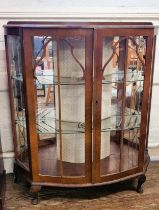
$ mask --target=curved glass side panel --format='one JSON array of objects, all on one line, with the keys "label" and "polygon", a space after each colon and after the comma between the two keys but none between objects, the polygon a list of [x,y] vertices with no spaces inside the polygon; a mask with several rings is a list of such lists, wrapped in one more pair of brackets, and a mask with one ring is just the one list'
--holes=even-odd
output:
[{"label": "curved glass side panel", "polygon": [[131,169],[137,167],[138,165],[139,145],[141,145],[140,141],[143,141],[140,137],[141,115],[143,95],[144,77],[145,58],[146,50],[146,37],[140,36],[130,36],[127,40],[127,61],[126,59],[127,66],[126,71],[128,76],[127,77],[125,83],[125,100],[124,109],[127,114],[124,118],[124,122],[123,143],[123,157],[122,159],[123,161],[121,169],[122,171]]},{"label": "curved glass side panel", "polygon": [[8,48],[9,65],[11,78],[11,89],[13,92],[13,103],[15,114],[15,122],[16,133],[15,131],[16,137],[16,145],[17,157],[16,157],[21,163],[23,165],[29,170],[28,148],[27,138],[26,123],[25,102],[24,89],[23,78],[22,65],[21,50],[21,46],[20,37],[18,36],[9,36],[11,35],[7,36]]}]

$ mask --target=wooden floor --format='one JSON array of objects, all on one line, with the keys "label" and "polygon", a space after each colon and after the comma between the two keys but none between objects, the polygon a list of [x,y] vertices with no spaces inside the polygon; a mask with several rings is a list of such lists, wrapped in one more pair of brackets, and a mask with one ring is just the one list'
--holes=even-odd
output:
[{"label": "wooden floor", "polygon": [[38,205],[34,206],[30,204],[31,197],[29,193],[29,188],[23,183],[18,185],[13,183],[13,176],[8,174],[7,179],[6,206],[6,210],[38,210],[36,209],[45,210],[107,210],[126,210],[130,209],[135,210],[159,210],[159,162],[152,162],[149,166],[147,173],[147,180],[144,185],[144,194],[138,194],[134,189],[135,186],[130,183],[116,184],[108,186],[85,189],[70,189],[48,188],[43,189],[40,193],[40,202]]}]

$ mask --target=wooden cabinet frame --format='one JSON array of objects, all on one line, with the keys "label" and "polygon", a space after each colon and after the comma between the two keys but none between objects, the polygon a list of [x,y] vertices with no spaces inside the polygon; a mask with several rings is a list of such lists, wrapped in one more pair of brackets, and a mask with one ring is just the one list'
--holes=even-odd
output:
[{"label": "wooden cabinet frame", "polygon": [[[148,133],[151,95],[152,89],[153,67],[155,44],[155,33],[154,26],[150,23],[84,23],[54,22],[50,23],[40,22],[10,22],[5,27],[6,54],[7,58],[8,77],[10,93],[11,110],[13,134],[16,158],[14,171],[17,179],[19,173],[23,173],[25,179],[30,182],[32,191],[34,194],[33,202],[37,203],[37,194],[41,186],[53,186],[76,187],[93,186],[107,184],[133,178],[138,177],[138,184],[137,191],[141,191],[141,186],[145,179],[145,174],[149,161],[149,156],[147,151]],[[37,103],[33,70],[33,50],[32,38],[35,36],[46,36],[55,37],[57,41],[62,37],[70,36],[72,37],[81,36],[85,38],[85,153],[84,176],[63,176],[62,164],[61,160],[61,176],[40,175],[39,170],[38,147],[38,139],[36,123],[36,103]],[[119,62],[124,62],[122,64],[124,78],[123,83],[122,110],[122,125],[120,133],[121,139],[119,142],[120,152],[119,171],[110,174],[100,175],[100,169],[101,165],[100,160],[101,134],[102,79],[103,75],[102,57],[103,37],[116,37],[124,37],[125,44],[119,46],[125,48],[124,55],[121,51]],[[126,71],[128,68],[128,43],[129,37],[142,37],[146,40],[146,48],[144,68],[144,76],[143,95],[141,117],[140,138],[138,151],[138,162],[137,166],[122,171],[123,153],[124,118],[126,87]],[[20,37],[22,64],[22,69],[23,89],[26,119],[26,125],[29,161],[29,169],[21,162],[18,157],[16,129],[15,120],[14,97],[12,89],[10,57],[10,42],[8,37],[15,36]],[[60,99],[60,77],[58,80],[58,93]],[[57,56],[59,53],[59,48],[57,43]],[[59,114],[61,108],[59,98]],[[59,64],[57,64],[58,71],[60,72]],[[61,135],[61,129],[59,126],[59,134]]]}]

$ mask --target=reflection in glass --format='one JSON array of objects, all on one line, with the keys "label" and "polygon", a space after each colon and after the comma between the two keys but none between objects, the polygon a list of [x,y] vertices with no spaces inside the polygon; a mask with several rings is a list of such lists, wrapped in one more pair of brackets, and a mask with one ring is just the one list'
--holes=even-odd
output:
[{"label": "reflection in glass", "polygon": [[123,152],[123,157],[124,155],[123,161],[128,160],[127,163],[128,164],[124,163],[122,165],[122,170],[127,170],[138,166],[138,154],[139,146],[140,132],[141,116],[142,100],[143,92],[144,70],[146,47],[146,39],[141,36],[139,37],[130,37],[128,40],[128,60],[127,58],[128,66],[128,71],[130,71],[131,70],[135,78],[135,79],[127,81],[126,82],[126,87],[125,106],[125,110],[128,114],[129,115],[125,116],[124,128],[123,141],[123,145],[127,145],[127,150],[126,148]]},{"label": "reflection in glass", "polygon": [[[58,77],[60,76],[60,100],[61,109],[57,109],[56,114],[56,123],[59,130],[61,129],[62,136],[58,135],[58,142],[62,141],[61,142],[62,147],[61,149],[62,151],[58,153],[62,160],[66,163],[71,166],[69,171],[63,163],[63,176],[84,176],[85,150],[85,80],[84,76],[85,66],[85,39],[82,37],[65,37],[64,39],[60,39],[59,46],[59,62],[60,70],[58,73]],[[59,96],[58,86],[55,86],[55,96]],[[56,107],[58,107],[59,101],[56,101]],[[61,120],[60,117],[60,111],[61,113]]]},{"label": "reflection in glass", "polygon": [[142,36],[136,37],[120,37],[117,36],[113,37],[104,37],[103,42],[103,58],[102,71],[103,75],[102,82],[102,108],[101,131],[101,175],[116,173],[123,170],[127,170],[137,166],[138,162],[138,149],[139,142],[141,117],[142,97],[143,92],[144,70],[146,46],[146,40]]},{"label": "reflection in glass", "polygon": [[8,36],[8,40],[9,44],[8,43],[9,53],[9,57],[10,71],[12,82],[12,86],[14,102],[15,117],[16,133],[17,148],[16,148],[19,161],[23,164],[25,168],[29,170],[28,149],[27,138],[26,125],[25,104],[24,90],[22,72],[21,50],[21,46],[20,37],[16,36]]},{"label": "reflection in glass", "polygon": [[33,41],[33,68],[35,80],[35,86],[36,90],[35,90],[37,97],[37,107],[36,111],[37,127],[38,142],[39,152],[39,173],[45,175],[60,176],[60,164],[57,160],[57,151],[56,130],[56,125],[55,121],[56,113],[54,99],[54,60],[55,54],[57,50],[56,42],[50,37],[34,36]]},{"label": "reflection in glass", "polygon": [[50,37],[39,37],[35,36],[33,39],[34,54],[33,55],[33,64],[36,88],[37,100],[37,128],[39,147],[39,155],[40,169],[39,173],[44,175],[59,176],[84,176],[85,150],[85,80],[84,76],[85,66],[85,39],[82,37],[65,37],[57,40],[56,38]]}]

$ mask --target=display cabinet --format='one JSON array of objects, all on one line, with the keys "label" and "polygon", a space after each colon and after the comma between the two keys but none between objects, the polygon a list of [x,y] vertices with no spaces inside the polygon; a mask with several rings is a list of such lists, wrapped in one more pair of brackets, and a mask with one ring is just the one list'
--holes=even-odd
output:
[{"label": "display cabinet", "polygon": [[38,192],[42,186],[81,187],[87,187],[108,184],[134,178],[138,179],[137,191],[142,192],[142,185],[146,179],[145,174],[149,161],[149,157],[147,149],[149,120],[153,70],[153,63],[155,43],[155,29],[151,23],[114,23],[48,22],[10,22],[4,26],[5,30],[6,50],[9,82],[11,110],[15,156],[15,162],[14,169],[16,182],[22,177],[30,183],[33,194],[33,204],[38,202]]}]

